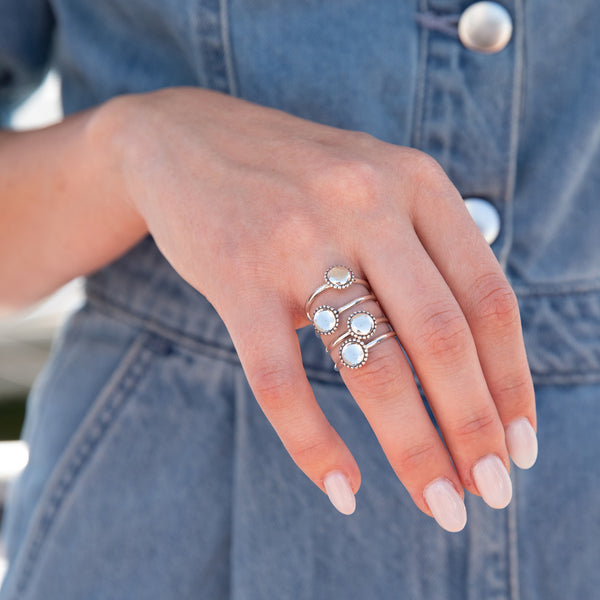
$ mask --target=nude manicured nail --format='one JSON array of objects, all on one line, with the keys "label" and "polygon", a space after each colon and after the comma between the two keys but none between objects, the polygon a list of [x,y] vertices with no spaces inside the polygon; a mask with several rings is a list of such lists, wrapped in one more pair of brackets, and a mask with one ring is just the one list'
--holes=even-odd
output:
[{"label": "nude manicured nail", "polygon": [[337,510],[343,514],[350,515],[355,511],[356,505],[356,501],[349,482],[346,476],[341,471],[332,471],[324,478],[324,486],[331,502]]},{"label": "nude manicured nail", "polygon": [[467,517],[465,505],[460,495],[450,481],[444,478],[439,478],[428,484],[423,493],[425,499],[429,508],[438,524],[444,529],[450,532],[457,532],[463,529],[467,521]]},{"label": "nude manicured nail", "polygon": [[503,463],[497,455],[491,454],[480,459],[473,467],[473,477],[478,490],[484,500],[490,507],[500,509],[506,507],[510,502],[512,495],[512,484],[508,473]]},{"label": "nude manicured nail", "polygon": [[521,418],[510,423],[506,429],[506,442],[509,453],[515,465],[522,469],[527,469],[533,466],[536,461],[538,452],[537,436],[532,426],[527,418]]}]

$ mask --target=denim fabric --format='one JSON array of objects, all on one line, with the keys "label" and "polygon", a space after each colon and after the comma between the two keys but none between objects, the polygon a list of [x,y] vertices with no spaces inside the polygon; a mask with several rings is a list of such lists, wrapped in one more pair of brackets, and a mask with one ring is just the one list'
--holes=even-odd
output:
[{"label": "denim fabric", "polygon": [[9,1],[1,0],[0,5],[0,125],[5,126],[8,122],[10,113],[27,94],[35,89],[48,66],[54,22],[52,12],[47,4],[38,0],[21,0]]},{"label": "denim fabric", "polygon": [[517,292],[539,409],[540,459],[530,472],[512,472],[515,498],[508,509],[494,512],[475,497],[468,497],[469,524],[461,534],[448,534],[415,508],[388,465],[374,437],[311,331],[299,331],[306,369],[324,411],[358,458],[364,478],[355,516],[342,517],[292,463],[252,397],[224,324],[206,300],[178,277],[148,238],[127,255],[88,279],[88,305],[71,319],[30,399],[24,436],[31,445],[31,462],[13,489],[3,534],[12,562],[1,600],[144,598],[323,599],[335,596],[350,598],[563,600],[596,597],[600,584],[599,506],[600,418],[600,101],[600,5],[594,0],[502,0],[514,20],[514,38],[499,55],[482,55],[465,49],[451,32],[428,29],[416,13],[453,17],[470,3],[456,0],[76,0],[28,1],[35,22],[47,28],[38,34],[22,24],[22,0],[0,0],[0,12],[12,36],[0,38],[1,98],[17,98],[47,60],[53,24],[54,61],[62,76],[66,113],[97,104],[117,94],[183,84],[208,87],[339,127],[363,130],[389,142],[415,146],[435,156],[463,195],[487,198],[500,212],[502,228],[493,248]]}]

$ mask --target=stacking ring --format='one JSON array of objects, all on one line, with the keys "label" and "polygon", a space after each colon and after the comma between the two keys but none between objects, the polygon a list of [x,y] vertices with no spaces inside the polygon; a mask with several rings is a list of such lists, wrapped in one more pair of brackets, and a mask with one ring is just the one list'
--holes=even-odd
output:
[{"label": "stacking ring", "polygon": [[310,307],[318,295],[328,289],[344,289],[355,283],[361,284],[370,291],[370,287],[367,281],[363,279],[356,278],[352,270],[344,266],[339,265],[328,268],[324,275],[325,283],[315,290],[308,299],[305,305],[305,311],[308,318],[311,323]]},{"label": "stacking ring", "polygon": [[[327,269],[325,273],[325,283],[318,287],[308,299],[305,305],[305,311],[317,334],[321,336],[329,335],[338,329],[340,322],[340,315],[364,302],[376,299],[367,281],[363,279],[356,278],[352,270],[345,266],[337,265]],[[385,340],[397,336],[394,330],[390,327],[388,318],[384,315],[377,317],[365,310],[359,310],[352,313],[346,321],[347,329],[325,349],[329,353],[339,345],[339,361],[335,365],[336,371],[340,365],[352,369],[360,368],[367,362],[369,350]],[[357,282],[362,285],[368,290],[368,294],[355,298],[338,308],[328,305],[319,306],[311,316],[310,309],[317,296],[329,289],[344,289]],[[375,333],[378,326],[383,324],[388,324],[388,331],[367,342]]]},{"label": "stacking ring", "polygon": [[361,368],[367,361],[369,349],[385,340],[392,337],[396,337],[396,333],[392,329],[369,342],[365,343],[357,339],[351,339],[343,343],[339,350],[340,364],[352,369]]},{"label": "stacking ring", "polygon": [[337,346],[348,338],[367,339],[374,333],[378,325],[383,324],[389,324],[389,320],[383,316],[378,318],[366,311],[359,311],[351,314],[347,321],[348,330],[326,347],[328,354]]},{"label": "stacking ring", "polygon": [[338,309],[328,305],[324,305],[317,308],[313,314],[312,321],[316,332],[320,335],[328,335],[334,332],[337,328],[339,324],[339,318],[342,313],[354,307],[363,302],[376,299],[373,294],[368,294],[352,300]]}]

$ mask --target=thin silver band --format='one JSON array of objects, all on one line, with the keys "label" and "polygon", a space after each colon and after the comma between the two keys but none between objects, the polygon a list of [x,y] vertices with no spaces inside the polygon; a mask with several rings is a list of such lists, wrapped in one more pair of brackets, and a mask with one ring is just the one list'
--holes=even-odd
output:
[{"label": "thin silver band", "polygon": [[360,304],[369,300],[375,300],[375,295],[369,294],[357,298],[349,302],[338,309],[337,310],[339,316],[344,312]]},{"label": "thin silver band", "polygon": [[366,344],[365,343],[365,347],[367,350],[380,343],[386,339],[388,339],[392,337],[397,337],[396,331],[390,330]]},{"label": "thin silver band", "polygon": [[[328,289],[337,289],[329,283],[325,283],[315,290],[311,296],[310,296],[305,305],[305,311],[308,319],[312,323],[312,318],[310,312],[310,307],[311,305],[317,297],[319,295]],[[370,287],[367,281],[363,279],[356,278],[353,280],[353,284],[361,284],[370,292]]]},{"label": "thin silver band", "polygon": [[[335,340],[328,346],[326,347],[326,351],[329,353],[338,345],[346,339],[354,335],[351,330],[347,330],[347,331]],[[389,319],[385,317],[377,317],[376,320],[376,327],[381,324],[389,324]],[[387,333],[392,333],[391,331]]]},{"label": "thin silver band", "polygon": [[[328,305],[323,305],[316,308],[313,314],[313,318],[311,320],[315,329],[315,333],[318,335],[328,335],[334,332],[337,328],[339,324],[339,318],[342,313],[368,300],[375,300],[375,296],[373,294],[369,294],[354,299],[349,302],[338,309]],[[316,315],[320,312],[327,312],[335,318],[335,325],[330,330],[324,331],[320,329],[316,321]]]},{"label": "thin silver band", "polygon": [[[340,348],[340,361],[334,364],[334,370],[339,371],[340,364],[351,369],[361,368],[368,360],[368,353],[369,349],[389,338],[397,337],[396,331],[391,330],[379,336],[370,342],[366,344],[356,339],[347,340]],[[361,361],[354,364],[349,364],[345,363],[342,357],[343,348],[347,344],[356,344],[361,345],[364,351],[364,355]]]}]

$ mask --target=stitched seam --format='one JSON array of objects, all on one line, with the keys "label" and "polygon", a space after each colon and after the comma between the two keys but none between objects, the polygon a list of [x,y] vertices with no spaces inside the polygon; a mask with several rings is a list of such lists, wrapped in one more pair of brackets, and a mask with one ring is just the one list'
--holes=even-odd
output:
[{"label": "stitched seam", "polygon": [[[132,325],[156,334],[181,346],[189,351],[226,361],[241,368],[240,362],[235,350],[221,347],[211,342],[191,337],[187,334],[175,329],[161,325],[115,303],[99,296],[94,291],[94,296],[89,296],[88,301],[91,306],[106,316],[127,322]],[[565,374],[548,374],[532,371],[533,381],[544,382],[569,383],[579,377],[592,378],[591,383],[595,382],[596,378],[600,378],[600,372],[592,368],[588,370],[569,371]],[[339,374],[315,367],[305,365],[307,376],[311,379],[323,383],[337,385],[344,385]]]},{"label": "stitched seam", "polygon": [[[99,444],[131,397],[132,393],[148,370],[152,359],[156,354],[154,350],[144,347],[149,340],[149,334],[138,336],[113,376],[113,380],[100,394],[97,401],[97,407],[82,423],[81,428],[65,451],[47,485],[47,491],[39,501],[44,510],[36,518],[35,526],[28,537],[27,550],[23,557],[23,563],[20,576],[16,582],[17,597],[21,598],[32,578],[33,571],[61,507],[71,491],[78,477],[89,462]],[[45,494],[51,494],[48,499]]]},{"label": "stitched seam", "polygon": [[518,479],[516,472],[513,470],[512,482],[513,484],[513,500],[507,508],[507,542],[508,540],[507,556],[509,580],[509,593],[511,600],[520,600],[519,570],[518,539],[518,516],[517,511]]},{"label": "stitched seam", "polygon": [[203,72],[202,66],[199,57],[201,54],[199,48],[200,44],[198,34],[197,36],[198,26],[198,21],[199,19],[196,7],[197,7],[197,3],[193,1],[189,3],[187,12],[188,16],[187,22],[188,24],[188,35],[190,42],[190,44],[194,50],[192,59],[196,73]]},{"label": "stitched seam", "polygon": [[572,296],[574,297],[586,294],[591,294],[600,292],[600,285],[594,283],[589,287],[585,287],[573,289],[550,289],[544,290],[540,288],[536,289],[524,288],[513,285],[513,289],[517,295],[524,298],[531,297],[557,297]]},{"label": "stitched seam", "polygon": [[542,375],[532,374],[533,383],[540,386],[549,385],[564,385],[595,384],[600,383],[600,373],[596,373],[594,374],[586,374],[589,376],[581,375],[577,376],[565,375],[548,375],[544,376]]},{"label": "stitched seam", "polygon": [[562,374],[549,375],[545,375],[539,371],[533,372],[539,376],[555,376],[559,377],[564,376],[578,376],[585,375],[596,374],[600,375],[600,373],[597,368],[591,368],[587,370],[570,370],[566,373]]},{"label": "stitched seam", "polygon": [[94,296],[88,295],[88,303],[97,310],[105,315],[157,334],[195,352],[214,356],[235,364],[239,364],[239,359],[234,349],[225,348],[215,343],[195,337],[173,327],[163,325],[155,321],[150,317],[143,315],[112,300],[102,297],[94,292]]},{"label": "stitched seam", "polygon": [[235,73],[231,41],[229,21],[228,0],[220,0],[220,14],[221,36],[222,40],[225,65],[229,90],[229,94],[233,96],[238,96],[238,91],[237,78]]},{"label": "stitched seam", "polygon": [[499,263],[506,272],[508,257],[513,245],[514,229],[514,197],[516,181],[517,163],[517,157],[519,145],[521,98],[524,83],[523,54],[523,13],[520,1],[515,1],[515,44],[514,48],[515,56],[514,78],[513,82],[509,147],[509,163],[506,176],[504,201],[505,231],[503,246],[499,254]]},{"label": "stitched seam", "polygon": [[[424,108],[428,47],[429,30],[419,27],[419,56],[417,68],[417,78],[415,98],[415,103],[413,115],[413,123],[412,146],[417,149],[422,145],[423,129]],[[420,6],[421,10],[427,10],[427,0],[420,0]]]},{"label": "stitched seam", "polygon": [[[123,307],[99,295],[95,291],[93,296],[88,296],[88,303],[101,313],[115,319],[124,321],[132,325],[156,334],[175,343],[183,348],[195,353],[201,354],[209,357],[227,361],[241,369],[241,364],[235,350],[221,347],[212,342],[191,337],[187,334],[173,328],[164,326],[150,319]],[[339,374],[312,366],[304,365],[306,373],[308,378],[323,383],[338,385],[344,385]]]}]

